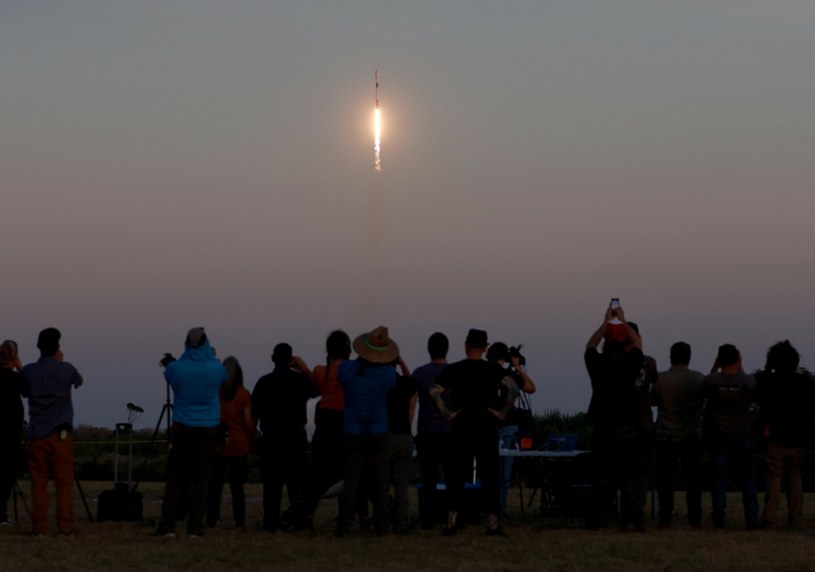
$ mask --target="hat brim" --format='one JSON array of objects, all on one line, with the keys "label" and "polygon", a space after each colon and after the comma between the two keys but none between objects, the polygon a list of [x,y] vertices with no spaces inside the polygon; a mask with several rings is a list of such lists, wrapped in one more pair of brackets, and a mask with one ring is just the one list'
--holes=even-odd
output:
[{"label": "hat brim", "polygon": [[359,336],[354,339],[352,346],[355,352],[361,358],[372,363],[391,363],[399,357],[399,349],[396,343],[389,339],[388,345],[383,348],[377,348],[370,346],[367,342],[368,333]]}]

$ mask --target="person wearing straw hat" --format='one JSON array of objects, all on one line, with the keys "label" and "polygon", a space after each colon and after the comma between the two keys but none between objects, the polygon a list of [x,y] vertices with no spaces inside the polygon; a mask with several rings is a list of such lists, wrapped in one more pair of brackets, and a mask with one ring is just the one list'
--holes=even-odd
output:
[{"label": "person wearing straw hat", "polygon": [[341,363],[338,372],[338,378],[345,392],[345,410],[343,422],[344,485],[340,503],[340,517],[336,535],[341,536],[348,532],[353,524],[361,482],[369,484],[373,508],[374,531],[379,535],[387,534],[389,527],[388,491],[389,479],[388,453],[389,449],[389,423],[387,407],[388,392],[396,384],[397,376],[395,367],[399,357],[399,346],[390,338],[387,327],[380,326],[357,337],[352,345],[359,358]]}]

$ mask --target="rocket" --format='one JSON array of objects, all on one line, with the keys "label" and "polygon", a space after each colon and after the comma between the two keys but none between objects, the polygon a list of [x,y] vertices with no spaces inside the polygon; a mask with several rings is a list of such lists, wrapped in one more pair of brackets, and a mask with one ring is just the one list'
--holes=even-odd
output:
[{"label": "rocket", "polygon": [[375,70],[375,108],[379,110],[379,98],[378,93],[379,87],[378,74],[378,70]]}]

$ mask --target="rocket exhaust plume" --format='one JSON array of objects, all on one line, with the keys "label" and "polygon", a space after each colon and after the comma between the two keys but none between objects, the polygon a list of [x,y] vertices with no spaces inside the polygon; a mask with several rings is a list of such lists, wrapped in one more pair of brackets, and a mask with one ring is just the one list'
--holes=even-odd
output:
[{"label": "rocket exhaust plume", "polygon": [[379,90],[378,69],[375,72],[375,98],[374,121],[374,167],[377,172],[381,172],[381,140],[380,136],[381,132],[381,124],[379,100]]}]

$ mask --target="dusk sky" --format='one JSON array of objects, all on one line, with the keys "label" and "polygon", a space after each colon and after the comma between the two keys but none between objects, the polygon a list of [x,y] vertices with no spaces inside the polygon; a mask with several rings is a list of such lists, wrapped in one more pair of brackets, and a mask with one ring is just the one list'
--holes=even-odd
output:
[{"label": "dusk sky", "polygon": [[[181,353],[187,329],[204,325],[221,358],[233,354],[243,363],[248,389],[269,369],[273,345],[286,340],[312,367],[323,360],[324,338],[337,327],[354,336],[384,323],[412,368],[426,362],[425,339],[437,329],[451,337],[451,360],[461,359],[467,328],[484,327],[491,340],[525,344],[529,373],[540,387],[533,407],[575,412],[587,407],[591,390],[582,360],[584,344],[601,321],[610,297],[620,297],[628,318],[639,323],[647,352],[665,369],[670,344],[683,339],[694,348],[693,367],[707,372],[720,343],[736,343],[749,371],[762,366],[768,346],[787,337],[802,353],[802,365],[815,368],[815,192],[815,3],[808,0],[620,1],[291,2],[182,0],[0,1],[0,174],[4,315],[0,339],[16,339],[25,363],[37,359],[36,332],[49,325],[62,329],[64,354],[85,376],[85,386],[74,392],[75,422],[107,426],[126,420],[127,401],[146,408],[136,427],[155,425],[165,395],[159,359],[164,352]],[[382,173],[373,170],[374,70],[379,70],[382,119]]]}]

